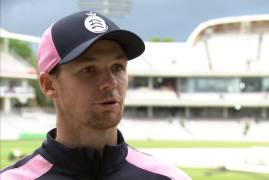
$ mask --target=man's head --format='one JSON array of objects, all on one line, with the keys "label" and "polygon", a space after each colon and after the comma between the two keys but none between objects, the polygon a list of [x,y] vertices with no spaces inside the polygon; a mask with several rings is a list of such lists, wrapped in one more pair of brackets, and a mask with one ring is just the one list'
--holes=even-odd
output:
[{"label": "man's head", "polygon": [[127,66],[127,61],[136,57],[143,53],[144,49],[144,43],[138,36],[129,31],[119,29],[114,23],[105,17],[89,11],[83,11],[66,17],[52,25],[43,35],[38,51],[39,58],[40,84],[45,95],[53,99],[57,111],[57,115],[61,117],[66,125],[76,128],[87,127],[98,129],[105,129],[115,127],[120,120],[123,112],[123,105],[128,83],[128,78],[126,70]]}]

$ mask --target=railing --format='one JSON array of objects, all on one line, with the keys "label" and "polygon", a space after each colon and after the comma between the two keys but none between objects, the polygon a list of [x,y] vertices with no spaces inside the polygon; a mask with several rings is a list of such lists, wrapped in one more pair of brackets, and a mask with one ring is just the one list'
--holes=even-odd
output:
[{"label": "railing", "polygon": [[3,97],[23,97],[21,96],[26,97],[33,97],[35,96],[35,92],[34,88],[27,86],[29,87],[19,87],[21,86],[14,87],[0,86],[0,96]]},{"label": "railing", "polygon": [[153,105],[168,106],[168,105],[175,106],[234,106],[238,105],[243,106],[250,106],[269,107],[269,92],[253,93],[211,93],[213,92],[207,93],[177,93],[173,91],[151,90],[147,89],[145,90],[128,90],[126,98],[126,105],[140,105],[149,106]]}]

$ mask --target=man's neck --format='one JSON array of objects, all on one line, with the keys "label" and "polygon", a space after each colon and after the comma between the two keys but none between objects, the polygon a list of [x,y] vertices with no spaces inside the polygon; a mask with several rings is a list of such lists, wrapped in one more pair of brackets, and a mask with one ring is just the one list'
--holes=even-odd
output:
[{"label": "man's neck", "polygon": [[103,150],[103,149],[106,144],[115,145],[117,144],[117,127],[115,127],[108,129],[100,129],[102,130],[96,129],[92,129],[87,127],[83,127],[77,128],[64,126],[57,123],[57,130],[56,141],[60,142],[62,144],[70,148],[79,148],[84,147],[95,148],[98,152],[100,156],[102,156]]}]

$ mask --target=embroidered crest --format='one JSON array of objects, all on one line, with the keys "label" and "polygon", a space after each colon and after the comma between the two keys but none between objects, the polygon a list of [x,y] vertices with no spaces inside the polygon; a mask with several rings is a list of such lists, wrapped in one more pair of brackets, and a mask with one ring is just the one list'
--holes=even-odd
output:
[{"label": "embroidered crest", "polygon": [[108,26],[106,24],[105,20],[102,18],[96,15],[96,13],[90,12],[91,13],[87,13],[85,14],[89,16],[85,19],[84,24],[86,28],[87,29],[91,32],[96,33],[102,33],[107,31],[108,30]]}]

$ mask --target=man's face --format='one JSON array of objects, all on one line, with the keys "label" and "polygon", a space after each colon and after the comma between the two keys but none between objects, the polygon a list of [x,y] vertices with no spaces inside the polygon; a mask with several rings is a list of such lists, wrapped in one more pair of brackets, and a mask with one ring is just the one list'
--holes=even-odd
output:
[{"label": "man's face", "polygon": [[123,114],[124,100],[128,84],[128,78],[126,70],[127,66],[127,60],[124,51],[118,43],[114,41],[104,40],[100,40],[93,44],[87,51],[74,61],[59,66],[59,73],[55,79],[55,90],[58,94],[54,99],[58,111],[63,117],[63,122],[68,124],[75,128],[80,126],[98,129],[105,129],[115,127],[120,121],[122,114]]}]

